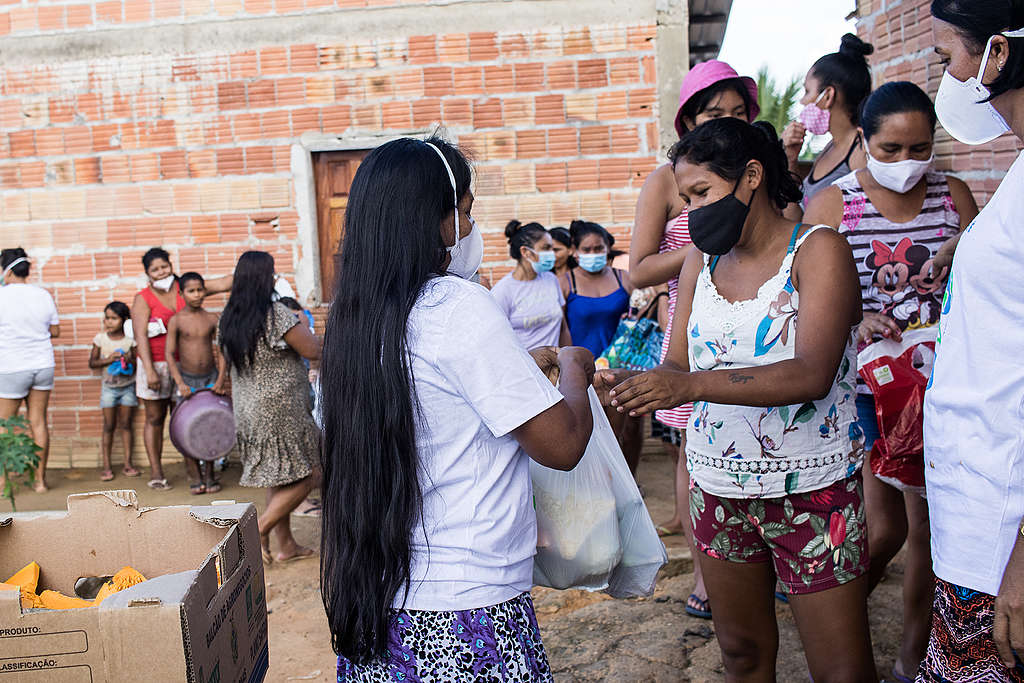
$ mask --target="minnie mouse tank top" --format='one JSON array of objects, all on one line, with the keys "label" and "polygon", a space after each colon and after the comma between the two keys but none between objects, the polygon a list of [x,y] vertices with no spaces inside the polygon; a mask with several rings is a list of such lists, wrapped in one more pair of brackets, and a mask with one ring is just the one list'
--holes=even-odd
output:
[{"label": "minnie mouse tank top", "polygon": [[960,217],[949,191],[946,175],[936,172],[926,173],[927,191],[923,206],[919,214],[910,222],[898,223],[886,219],[871,202],[854,171],[835,182],[843,197],[843,219],[838,231],[848,240],[853,252],[860,278],[864,310],[882,313],[894,319],[902,330],[931,326],[938,322],[941,302],[948,275],[949,268],[936,269],[933,264],[935,255],[942,244],[960,232]]}]

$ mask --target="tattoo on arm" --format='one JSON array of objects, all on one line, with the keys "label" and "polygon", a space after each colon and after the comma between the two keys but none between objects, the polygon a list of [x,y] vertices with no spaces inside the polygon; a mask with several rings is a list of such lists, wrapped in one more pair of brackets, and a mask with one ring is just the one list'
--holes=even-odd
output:
[{"label": "tattoo on arm", "polygon": [[746,384],[754,379],[754,377],[750,375],[746,375],[736,372],[731,372],[728,377],[730,382],[734,384]]}]

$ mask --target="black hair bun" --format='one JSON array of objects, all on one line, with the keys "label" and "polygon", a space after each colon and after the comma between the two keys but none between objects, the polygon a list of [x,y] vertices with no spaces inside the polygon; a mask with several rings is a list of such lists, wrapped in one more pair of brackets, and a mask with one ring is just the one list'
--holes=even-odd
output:
[{"label": "black hair bun", "polygon": [[504,233],[507,239],[511,240],[514,236],[520,229],[524,225],[519,221],[515,219],[509,221],[505,228]]},{"label": "black hair bun", "polygon": [[768,142],[772,144],[781,143],[774,125],[767,121],[760,120],[750,124],[763,134]]},{"label": "black hair bun", "polygon": [[866,57],[874,53],[874,46],[864,41],[853,33],[846,33],[841,40],[841,45],[838,51],[842,55],[861,60],[866,61]]}]

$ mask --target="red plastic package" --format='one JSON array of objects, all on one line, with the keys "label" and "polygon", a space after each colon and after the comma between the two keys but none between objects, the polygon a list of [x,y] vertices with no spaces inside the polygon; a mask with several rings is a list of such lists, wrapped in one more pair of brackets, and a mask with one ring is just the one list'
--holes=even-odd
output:
[{"label": "red plastic package", "polygon": [[914,491],[924,496],[925,481],[923,451],[923,411],[925,391],[934,363],[937,326],[905,331],[900,342],[888,339],[877,341],[864,348],[858,355],[858,372],[871,390],[874,397],[880,437],[875,443],[871,456],[871,468],[876,477],[903,491]]}]

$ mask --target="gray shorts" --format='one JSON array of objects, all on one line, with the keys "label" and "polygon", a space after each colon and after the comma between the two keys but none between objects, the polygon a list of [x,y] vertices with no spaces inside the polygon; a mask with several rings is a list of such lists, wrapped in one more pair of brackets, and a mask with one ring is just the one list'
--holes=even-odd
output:
[{"label": "gray shorts", "polygon": [[[197,375],[181,371],[181,375],[184,382],[194,392],[211,387],[218,380],[218,371],[215,369],[208,374],[204,375]],[[176,389],[173,396],[174,403],[178,403],[183,399]]]},{"label": "gray shorts", "polygon": [[52,390],[54,386],[54,367],[28,370],[11,373],[0,373],[0,398],[15,399],[25,398],[31,390]]}]

